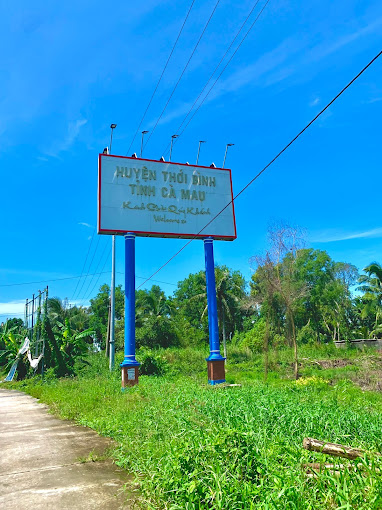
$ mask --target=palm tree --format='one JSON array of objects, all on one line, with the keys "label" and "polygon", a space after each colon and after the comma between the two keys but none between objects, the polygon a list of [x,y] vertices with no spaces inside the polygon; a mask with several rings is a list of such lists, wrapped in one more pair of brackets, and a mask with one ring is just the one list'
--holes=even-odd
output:
[{"label": "palm tree", "polygon": [[[215,273],[217,305],[218,318],[221,328],[223,344],[224,357],[227,357],[226,338],[226,329],[229,324],[234,328],[235,318],[236,313],[238,313],[240,301],[244,296],[244,280],[241,275],[237,272],[232,273],[226,266],[215,266]],[[206,291],[192,297],[191,299],[206,299]],[[202,318],[203,318],[208,309],[208,305],[206,305],[202,314]],[[202,278],[205,282],[205,273],[203,272]]]},{"label": "palm tree", "polygon": [[87,329],[89,324],[89,314],[87,309],[81,306],[80,307],[74,306],[70,306],[67,299],[62,301],[59,297],[48,298],[48,315],[53,327],[60,323],[60,329],[62,329],[62,325],[67,321],[69,321],[70,328],[78,332]]},{"label": "palm tree", "polygon": [[171,302],[166,298],[165,294],[158,285],[153,285],[151,289],[148,291],[141,290],[136,293],[136,318],[137,326],[141,327],[146,320],[150,317],[164,317],[168,318],[173,313],[173,307]]},{"label": "palm tree", "polygon": [[374,337],[382,332],[382,326],[381,322],[382,314],[382,267],[378,262],[373,262],[362,270],[367,274],[360,276],[358,281],[361,285],[356,289],[363,292],[363,307],[361,311],[361,316],[364,320],[372,314],[375,316],[373,328],[369,335],[375,336]]}]

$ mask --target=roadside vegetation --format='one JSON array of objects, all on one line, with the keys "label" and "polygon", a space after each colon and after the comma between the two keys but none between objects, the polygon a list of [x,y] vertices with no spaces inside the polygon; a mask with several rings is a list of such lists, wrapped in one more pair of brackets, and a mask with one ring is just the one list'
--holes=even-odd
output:
[{"label": "roadside vegetation", "polygon": [[[136,475],[137,500],[143,508],[164,509],[253,509],[258,508],[281,509],[377,509],[382,507],[382,460],[377,454],[382,452],[382,395],[376,392],[364,392],[357,384],[357,378],[362,377],[363,367],[373,362],[381,373],[382,359],[373,352],[345,351],[340,358],[337,351],[322,349],[302,348],[303,361],[299,366],[301,377],[295,382],[290,361],[290,348],[271,358],[268,382],[263,382],[263,356],[235,349],[227,364],[227,381],[241,383],[242,387],[207,387],[204,354],[201,350],[176,348],[151,351],[146,349],[137,355],[162,368],[162,376],[141,376],[139,385],[121,393],[119,369],[110,374],[105,356],[101,353],[88,356],[89,364],[75,377],[42,381],[38,378],[18,382],[16,386],[49,404],[58,415],[94,429],[101,434],[112,438],[117,442],[112,454],[116,463]],[[333,458],[328,461],[344,465],[338,476],[327,470],[309,479],[302,465],[311,462],[324,462],[328,456],[303,450],[302,443],[305,436],[365,449],[369,453],[362,463]]]},{"label": "roadside vegetation", "polygon": [[[108,324],[109,286],[103,285],[88,307],[69,306],[66,299],[49,298],[38,328],[45,341],[45,372],[33,371],[25,359],[19,363],[18,381],[7,385],[27,392],[49,404],[54,413],[87,426],[115,440],[113,456],[117,463],[136,475],[138,504],[144,508],[181,510],[290,509],[382,509],[382,355],[377,349],[357,349],[351,346],[352,339],[382,339],[382,267],[375,261],[365,268],[362,275],[349,263],[334,261],[326,252],[304,247],[303,233],[298,229],[283,225],[269,231],[269,248],[263,255],[251,258],[253,273],[250,283],[240,273],[225,266],[216,266],[217,299],[221,342],[227,353],[226,386],[208,387],[206,383],[206,358],[208,354],[208,317],[204,271],[192,274],[178,283],[172,295],[168,297],[158,285],[136,292],[136,330],[137,358],[141,364],[139,385],[121,392],[119,363],[123,360],[124,299],[121,287],[116,288],[116,369],[111,373],[108,368]],[[13,319],[0,326],[0,366],[5,374],[14,360],[26,334],[22,320]],[[360,461],[338,460],[302,449],[304,436],[365,449],[367,455]],[[342,466],[308,474],[304,464],[329,461]],[[344,349],[336,349],[335,342],[344,341]]]}]

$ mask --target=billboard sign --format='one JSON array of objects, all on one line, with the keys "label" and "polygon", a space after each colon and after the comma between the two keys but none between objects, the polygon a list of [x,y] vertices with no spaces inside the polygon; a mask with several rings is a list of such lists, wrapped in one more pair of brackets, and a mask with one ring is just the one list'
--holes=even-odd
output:
[{"label": "billboard sign", "polygon": [[[222,240],[232,240],[236,238],[236,229],[232,196],[231,170],[227,169],[215,168],[102,154],[100,154],[98,176],[98,234],[122,234],[130,232],[143,236],[187,238],[199,237],[204,238],[209,236]],[[215,217],[223,208],[224,210],[219,216]]]}]

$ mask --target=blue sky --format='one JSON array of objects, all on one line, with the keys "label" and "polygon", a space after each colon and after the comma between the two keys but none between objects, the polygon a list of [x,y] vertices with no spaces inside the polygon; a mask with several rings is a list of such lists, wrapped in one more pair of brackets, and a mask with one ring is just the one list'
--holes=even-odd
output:
[{"label": "blue sky", "polygon": [[[85,304],[103,282],[110,281],[110,237],[95,235],[97,196],[97,155],[109,142],[111,122],[118,124],[113,137],[113,153],[125,155],[191,3],[187,1],[105,2],[96,1],[36,2],[1,0],[0,44],[5,50],[0,61],[0,163],[1,181],[0,320],[21,312],[25,299],[48,283],[50,294]],[[271,1],[204,103],[174,147],[173,160],[195,162],[198,140],[208,140],[201,149],[200,164],[221,166],[226,143],[231,143],[226,166],[232,168],[234,192],[239,191],[382,47],[382,4],[379,0]],[[306,134],[239,198],[235,206],[238,234],[236,242],[215,242],[216,262],[242,271],[247,279],[251,276],[249,258],[266,250],[266,232],[270,222],[282,220],[306,228],[308,246],[327,250],[335,260],[350,262],[361,268],[373,260],[382,261],[382,224],[379,195],[381,180],[382,56],[322,117]],[[145,147],[144,156],[158,160],[255,2],[221,0],[197,49],[162,118]],[[141,128],[151,131],[217,0],[196,0],[174,53]],[[137,238],[137,277],[149,276],[185,243],[179,240]],[[167,293],[174,291],[177,281],[204,267],[203,243],[195,241],[155,277]],[[117,239],[117,283],[123,283],[124,258],[122,238]],[[85,272],[106,271],[99,280],[90,276],[80,281],[69,278],[80,274],[89,251]],[[244,33],[265,2],[260,0]],[[139,152],[140,141],[137,137],[130,152]]]}]

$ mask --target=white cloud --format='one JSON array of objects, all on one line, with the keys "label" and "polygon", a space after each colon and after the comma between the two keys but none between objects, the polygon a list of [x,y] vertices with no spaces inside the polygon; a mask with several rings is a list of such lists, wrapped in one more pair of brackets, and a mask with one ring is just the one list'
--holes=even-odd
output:
[{"label": "white cloud", "polygon": [[60,153],[69,150],[77,138],[80,132],[82,126],[83,126],[88,122],[87,119],[80,119],[73,122],[69,122],[66,135],[63,140],[53,143],[50,149],[43,152],[48,155],[54,157],[58,157]]},{"label": "white cloud", "polygon": [[89,306],[90,303],[86,300],[69,300],[68,302],[69,306],[74,307],[74,306],[78,307],[83,306],[81,307]]},{"label": "white cloud", "polygon": [[368,104],[371,104],[382,101],[382,97],[375,97],[377,98],[373,98],[365,102]]},{"label": "white cloud", "polygon": [[337,51],[347,45],[355,41],[364,36],[379,30],[382,23],[382,17],[355,31],[341,36],[333,43],[328,44],[324,43],[319,45],[313,50],[312,55],[313,60],[320,60],[325,57]]},{"label": "white cloud", "polygon": [[[33,278],[34,280],[38,280],[47,281],[55,279],[71,277],[72,275],[66,273],[54,272],[42,271],[38,270],[22,269],[6,267],[0,267],[0,274],[4,274],[4,276],[9,276],[10,274],[15,275],[21,276],[28,279]],[[17,284],[17,282],[14,283]]]},{"label": "white cloud", "polygon": [[23,316],[25,311],[25,301],[23,300],[19,300],[15,301],[5,302],[0,302],[0,323],[8,317],[17,316]]},{"label": "white cloud", "polygon": [[339,241],[343,241],[355,239],[368,238],[378,238],[382,237],[382,227],[378,227],[370,230],[358,232],[344,232],[340,230],[335,230],[335,229],[318,232],[310,236],[310,241],[314,243],[326,243]]},{"label": "white cloud", "polygon": [[[317,67],[317,63],[335,52],[367,35],[378,31],[382,24],[382,17],[353,32],[340,35],[336,40],[317,44],[311,48],[310,40],[306,36],[292,37],[287,38],[276,47],[261,56],[254,62],[246,66],[242,66],[227,77],[220,80],[207,100],[210,101],[226,93],[233,92],[249,85],[251,86],[268,87],[284,81],[294,76],[305,81],[311,78],[311,74],[306,72],[307,66]],[[316,97],[309,106],[315,106],[320,102],[320,98]]]},{"label": "white cloud", "polygon": [[316,98],[312,100],[309,104],[309,106],[311,106],[312,107],[317,105],[318,103],[319,105],[320,99],[321,98],[317,97]]},{"label": "white cloud", "polygon": [[77,224],[90,228],[94,228],[93,226],[85,222],[80,222]]}]

